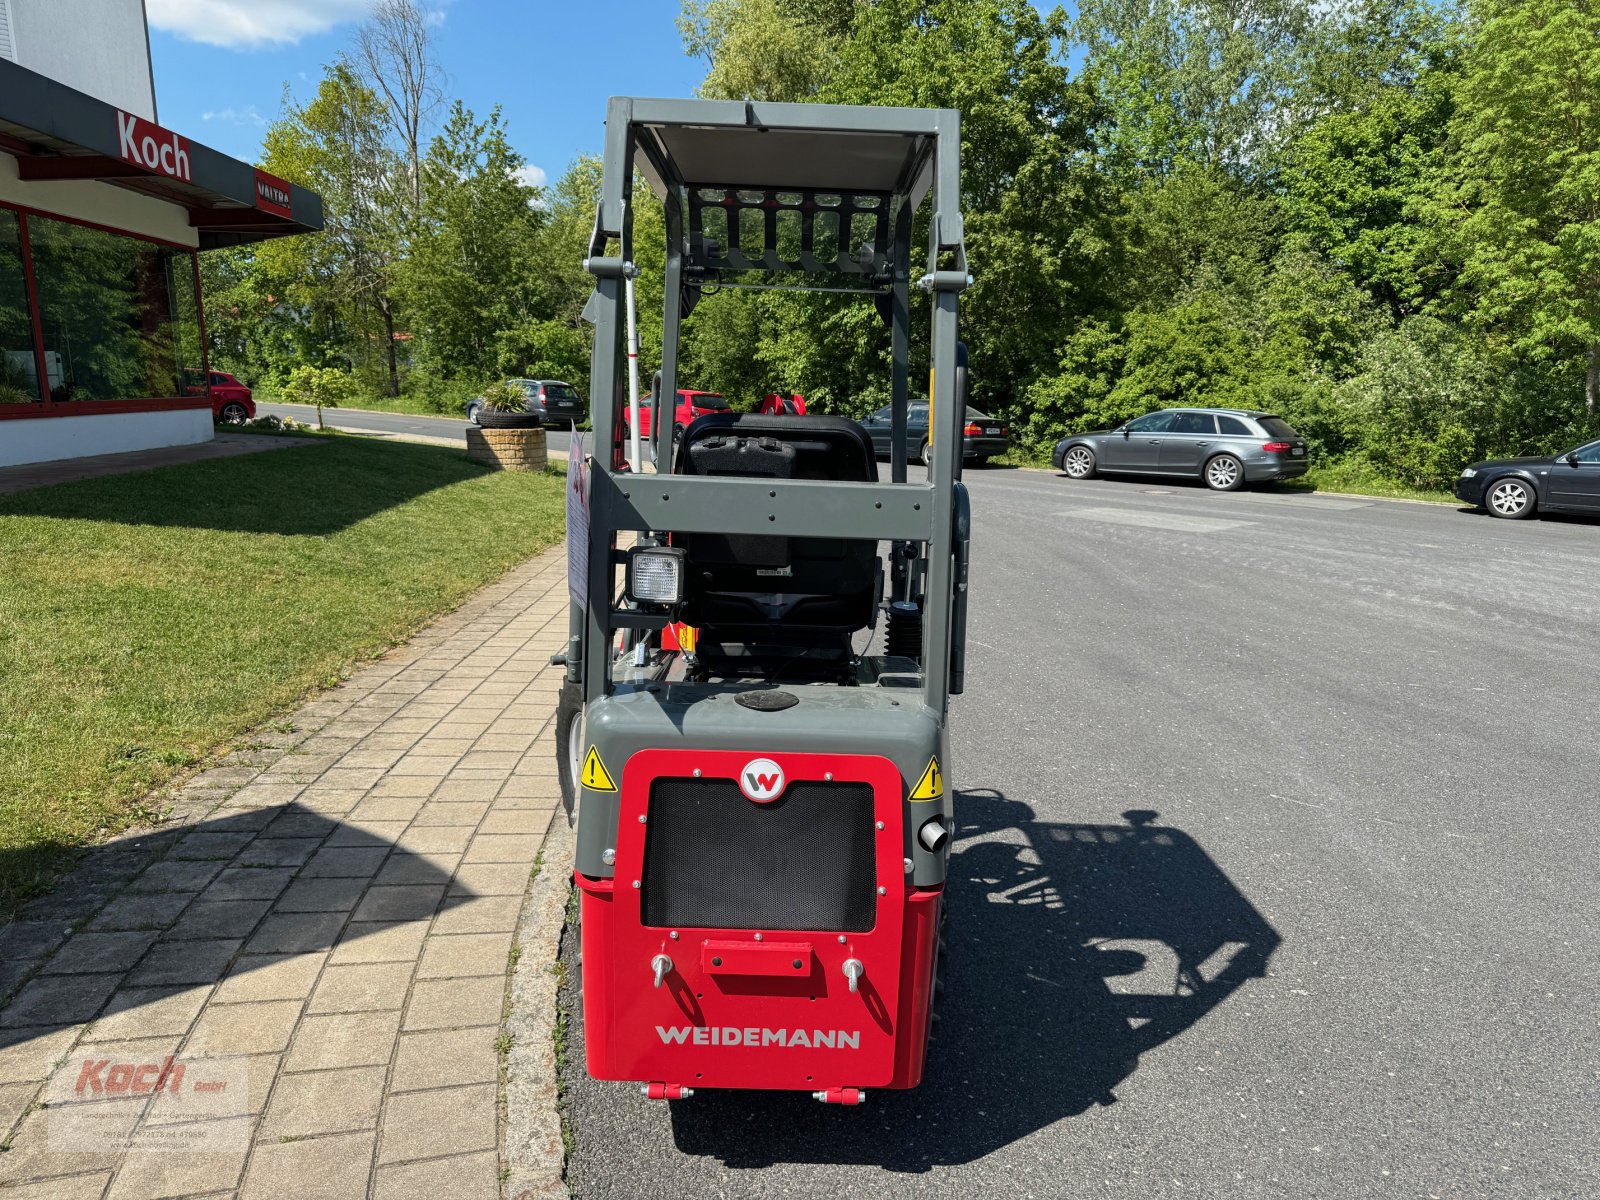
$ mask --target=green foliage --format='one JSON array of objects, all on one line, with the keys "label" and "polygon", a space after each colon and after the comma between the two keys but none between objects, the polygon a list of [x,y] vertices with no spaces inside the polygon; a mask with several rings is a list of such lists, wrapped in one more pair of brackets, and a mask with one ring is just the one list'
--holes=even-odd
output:
[{"label": "green foliage", "polygon": [[856,7],[855,0],[683,0],[679,24],[687,54],[706,57],[710,67],[699,94],[711,98],[799,101],[812,98],[829,75],[842,38],[851,31]]},{"label": "green foliage", "polygon": [[534,245],[542,220],[535,190],[518,179],[526,161],[511,148],[498,107],[480,122],[458,100],[442,132],[433,140],[422,166],[421,219],[411,233],[407,253],[397,270],[397,289],[415,339],[417,367],[442,379],[461,373],[488,373],[497,369],[499,332],[549,312],[538,286]]},{"label": "green foliage", "polygon": [[356,382],[348,372],[332,368],[301,366],[292,370],[282,390],[283,399],[289,403],[309,405],[319,408],[336,407],[352,398],[358,391]]},{"label": "green foliage", "polygon": [[[1600,386],[1600,9],[1583,0],[1382,0],[1228,0],[1081,0],[1073,17],[1021,0],[681,0],[684,48],[708,62],[702,95],[960,109],[966,246],[975,284],[964,294],[961,331],[972,355],[974,403],[1011,421],[1025,454],[1044,454],[1065,431],[1109,426],[1162,404],[1224,404],[1279,412],[1311,440],[1317,458],[1406,489],[1436,489],[1471,457],[1553,448],[1593,434]],[[335,62],[309,105],[291,106],[268,132],[266,167],[324,193],[328,233],[203,256],[212,360],[271,390],[304,365],[345,370],[365,397],[404,389],[403,405],[456,413],[492,379],[523,376],[586,381],[591,333],[581,318],[593,281],[583,270],[599,191],[599,161],[580,156],[548,188],[527,188],[503,118],[452,106],[414,173],[380,95],[348,64]],[[861,416],[889,398],[889,334],[874,308],[851,297],[725,291],[705,295],[683,329],[678,383],[721,391],[740,409],[770,390],[804,393],[816,411]],[[661,358],[665,223],[661,203],[637,180],[632,244],[645,378]],[[912,387],[926,377],[927,296],[912,291]],[[925,210],[912,243],[926,245]]]},{"label": "green foliage", "polygon": [[1158,176],[1185,162],[1256,176],[1267,173],[1294,106],[1300,51],[1313,25],[1312,7],[1301,0],[1256,0],[1244,5],[1224,0],[1081,0],[1072,31],[1088,52],[1084,72],[1116,118],[1100,124],[1098,140],[1112,169]]},{"label": "green foliage", "polygon": [[1558,361],[1581,353],[1588,361],[1586,407],[1592,416],[1600,409],[1600,6],[1571,0],[1478,0],[1471,6],[1479,25],[1459,88],[1460,100],[1453,127],[1460,144],[1461,181],[1454,199],[1468,214],[1461,228],[1467,281],[1472,285],[1473,326],[1503,339],[1513,351],[1536,361]]},{"label": "green foliage", "polygon": [[534,372],[581,382],[587,375],[587,336],[580,316],[590,285],[580,266],[593,217],[596,173],[584,160],[549,190],[530,186],[498,108],[481,120],[458,102],[451,105],[414,171],[403,120],[351,62],[341,58],[328,67],[311,102],[286,106],[264,137],[264,167],[323,195],[324,232],[206,254],[201,259],[211,362],[270,394],[285,388],[296,369],[307,366],[343,370],[352,380],[350,399],[413,411],[459,412],[490,378]]},{"label": "green foliage", "polygon": [[574,328],[567,322],[551,319],[533,319],[500,331],[496,336],[495,361],[497,369],[504,373],[533,378],[552,378],[567,381],[582,381],[587,378],[591,338],[583,330]]},{"label": "green foliage", "polygon": [[484,408],[496,413],[520,413],[526,410],[528,397],[524,389],[519,385],[507,380],[494,382],[483,389],[480,398]]}]

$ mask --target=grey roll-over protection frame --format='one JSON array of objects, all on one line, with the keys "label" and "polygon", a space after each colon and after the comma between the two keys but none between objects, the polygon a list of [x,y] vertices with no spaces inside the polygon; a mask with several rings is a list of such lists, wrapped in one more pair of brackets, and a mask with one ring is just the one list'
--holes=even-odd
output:
[{"label": "grey roll-over protection frame", "polygon": [[[641,614],[615,605],[616,533],[627,530],[864,539],[924,545],[926,552],[921,710],[942,726],[950,695],[955,594],[965,587],[963,553],[957,543],[957,487],[965,412],[958,390],[957,325],[959,293],[969,284],[960,207],[959,113],[945,110],[616,97],[609,100],[600,203],[585,265],[596,285],[586,314],[595,326],[590,395],[596,446],[590,478],[587,607],[574,604],[566,670],[590,705],[612,692],[611,645],[617,629],[640,628]],[[625,275],[633,271],[632,186],[636,168],[663,202],[666,222],[665,305],[658,397],[676,395],[680,327],[704,291],[734,283],[734,273],[797,271],[838,275],[852,290],[873,296],[891,329],[894,450],[887,484],[672,475],[670,409],[654,422],[656,475],[616,471],[613,444],[621,419]],[[914,282],[931,295],[932,445],[926,483],[907,483],[905,435],[909,366],[909,288]],[[703,216],[721,206],[732,226],[748,213],[765,228],[752,249],[731,230],[720,239],[708,235]],[[913,277],[911,254],[913,213],[932,195],[926,265]],[[819,207],[837,211],[831,238],[815,227]],[[787,252],[778,247],[777,224],[791,213]],[[870,235],[860,247],[850,243],[857,216]]]}]

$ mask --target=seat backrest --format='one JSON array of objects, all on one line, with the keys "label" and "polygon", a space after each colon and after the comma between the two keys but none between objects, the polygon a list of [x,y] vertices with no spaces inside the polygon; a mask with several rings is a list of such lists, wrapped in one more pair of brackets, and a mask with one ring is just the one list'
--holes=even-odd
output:
[{"label": "seat backrest", "polygon": [[[875,540],[831,537],[804,538],[694,534],[675,539],[686,547],[688,563],[683,621],[724,637],[749,636],[781,624],[787,630],[808,629],[846,635],[871,625],[878,596],[878,550]],[[869,436],[853,420],[821,416],[772,416],[720,413],[699,417],[685,429],[675,464],[678,474],[876,483],[877,465]]]}]

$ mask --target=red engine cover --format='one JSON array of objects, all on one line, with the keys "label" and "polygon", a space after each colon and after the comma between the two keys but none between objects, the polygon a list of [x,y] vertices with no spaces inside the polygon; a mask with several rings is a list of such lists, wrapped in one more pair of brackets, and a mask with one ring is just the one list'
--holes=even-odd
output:
[{"label": "red engine cover", "polygon": [[[623,767],[614,881],[576,876],[582,895],[583,992],[588,1070],[597,1079],[634,1080],[700,1087],[819,1090],[916,1086],[922,1075],[941,895],[937,890],[912,890],[904,872],[903,779],[894,764],[881,757],[664,750],[639,752]],[[646,927],[642,918],[642,879],[650,784],[662,776],[736,779],[756,757],[776,762],[789,786],[798,781],[863,782],[872,788],[876,830],[875,873],[879,888],[875,925],[867,932]],[[865,968],[852,993],[844,964],[853,958]],[[663,954],[672,962],[656,988],[655,959]]]}]

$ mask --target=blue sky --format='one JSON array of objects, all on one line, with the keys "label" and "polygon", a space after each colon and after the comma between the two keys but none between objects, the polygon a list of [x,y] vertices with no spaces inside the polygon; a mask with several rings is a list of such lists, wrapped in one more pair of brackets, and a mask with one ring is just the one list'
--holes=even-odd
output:
[{"label": "blue sky", "polygon": [[[481,114],[500,103],[515,147],[553,181],[576,154],[600,150],[606,97],[615,94],[687,96],[703,76],[705,63],[685,56],[675,25],[677,0],[434,0],[438,58],[447,77],[446,92]],[[323,65],[348,48],[369,0],[147,0],[159,116],[162,125],[238,158],[256,162],[265,125],[278,114],[285,85],[302,100],[313,93]]]}]

